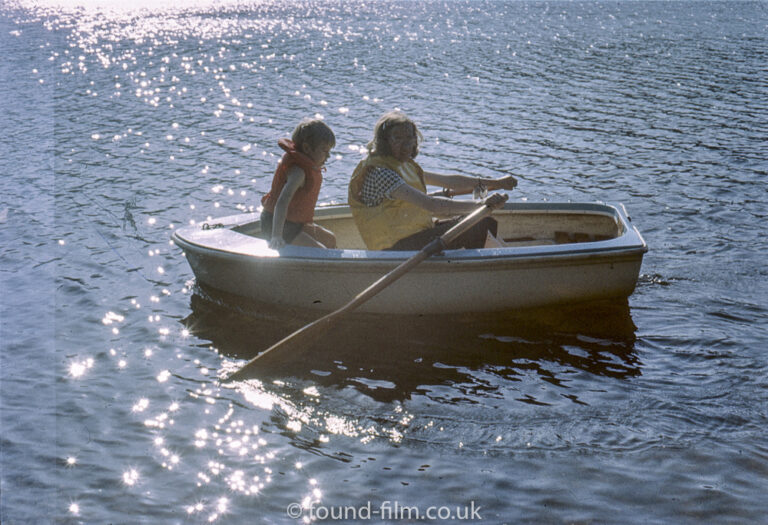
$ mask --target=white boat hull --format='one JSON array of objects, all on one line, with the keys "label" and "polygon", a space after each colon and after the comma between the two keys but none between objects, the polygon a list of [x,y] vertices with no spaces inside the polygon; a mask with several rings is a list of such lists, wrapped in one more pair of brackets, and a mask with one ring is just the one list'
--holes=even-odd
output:
[{"label": "white boat hull", "polygon": [[[498,311],[629,296],[634,291],[646,245],[621,206],[564,204],[507,204],[497,216],[503,231],[506,215],[510,216],[512,230],[524,228],[521,218],[534,220],[534,214],[542,214],[542,221],[554,221],[558,213],[572,221],[580,215],[594,214],[615,223],[616,233],[613,238],[584,242],[547,243],[546,239],[512,242],[512,246],[477,250],[448,250],[425,261],[361,307],[361,311],[384,313],[444,314],[448,313]],[[371,251],[356,249],[327,250],[289,246],[278,252],[269,249],[265,240],[241,232],[257,227],[255,214],[219,218],[212,224],[181,228],[174,235],[174,240],[184,251],[198,282],[213,288],[261,302],[286,307],[310,308],[329,311],[341,307],[376,280],[415,253]],[[342,240],[359,245],[347,207],[331,207],[318,210],[316,220],[331,227]]]}]

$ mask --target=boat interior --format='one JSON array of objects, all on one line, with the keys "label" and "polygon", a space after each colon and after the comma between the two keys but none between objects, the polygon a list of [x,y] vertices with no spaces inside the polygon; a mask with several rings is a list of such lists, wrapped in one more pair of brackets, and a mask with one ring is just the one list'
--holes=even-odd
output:
[{"label": "boat interior", "polygon": [[[538,210],[513,210],[503,209],[492,214],[499,224],[497,239],[489,239],[488,247],[511,247],[549,245],[591,242],[613,239],[624,233],[622,225],[613,214],[590,211]],[[316,222],[334,233],[337,238],[338,247],[344,249],[366,249],[349,212],[316,216]],[[256,237],[263,238],[258,220],[233,228],[237,232]]]}]

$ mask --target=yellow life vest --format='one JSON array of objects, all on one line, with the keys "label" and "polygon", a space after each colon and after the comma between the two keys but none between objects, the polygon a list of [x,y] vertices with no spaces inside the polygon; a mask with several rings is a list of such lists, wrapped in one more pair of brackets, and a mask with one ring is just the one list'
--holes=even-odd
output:
[{"label": "yellow life vest", "polygon": [[388,168],[397,173],[407,184],[421,192],[426,193],[426,187],[423,177],[423,169],[414,161],[401,162],[391,156],[379,156],[373,155],[361,161],[355,169],[350,180],[348,198],[356,225],[368,249],[379,250],[389,248],[401,239],[418,232],[432,227],[434,223],[431,213],[418,206],[401,200],[385,199],[377,206],[369,207],[361,202],[360,195],[365,177],[370,169],[377,167]]}]

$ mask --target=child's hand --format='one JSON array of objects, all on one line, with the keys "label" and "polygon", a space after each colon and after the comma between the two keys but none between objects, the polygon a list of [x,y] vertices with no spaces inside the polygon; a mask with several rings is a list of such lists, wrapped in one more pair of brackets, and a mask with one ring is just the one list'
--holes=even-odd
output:
[{"label": "child's hand", "polygon": [[285,240],[281,237],[273,237],[269,242],[269,248],[274,250],[278,250],[285,246]]},{"label": "child's hand", "polygon": [[500,189],[511,190],[515,188],[518,184],[517,179],[510,175],[503,177],[495,180],[494,189]]}]

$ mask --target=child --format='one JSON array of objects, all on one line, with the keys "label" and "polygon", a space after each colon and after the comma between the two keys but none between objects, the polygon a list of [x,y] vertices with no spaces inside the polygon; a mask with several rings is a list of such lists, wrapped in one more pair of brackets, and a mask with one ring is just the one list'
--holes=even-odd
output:
[{"label": "child", "polygon": [[291,140],[281,138],[277,143],[285,152],[277,167],[269,193],[262,198],[261,230],[269,239],[269,247],[277,250],[288,244],[325,248],[335,248],[336,241],[334,233],[312,222],[322,180],[321,169],[328,158],[330,150],[335,146],[335,137],[330,127],[320,120],[314,119],[303,119],[294,130]]}]

